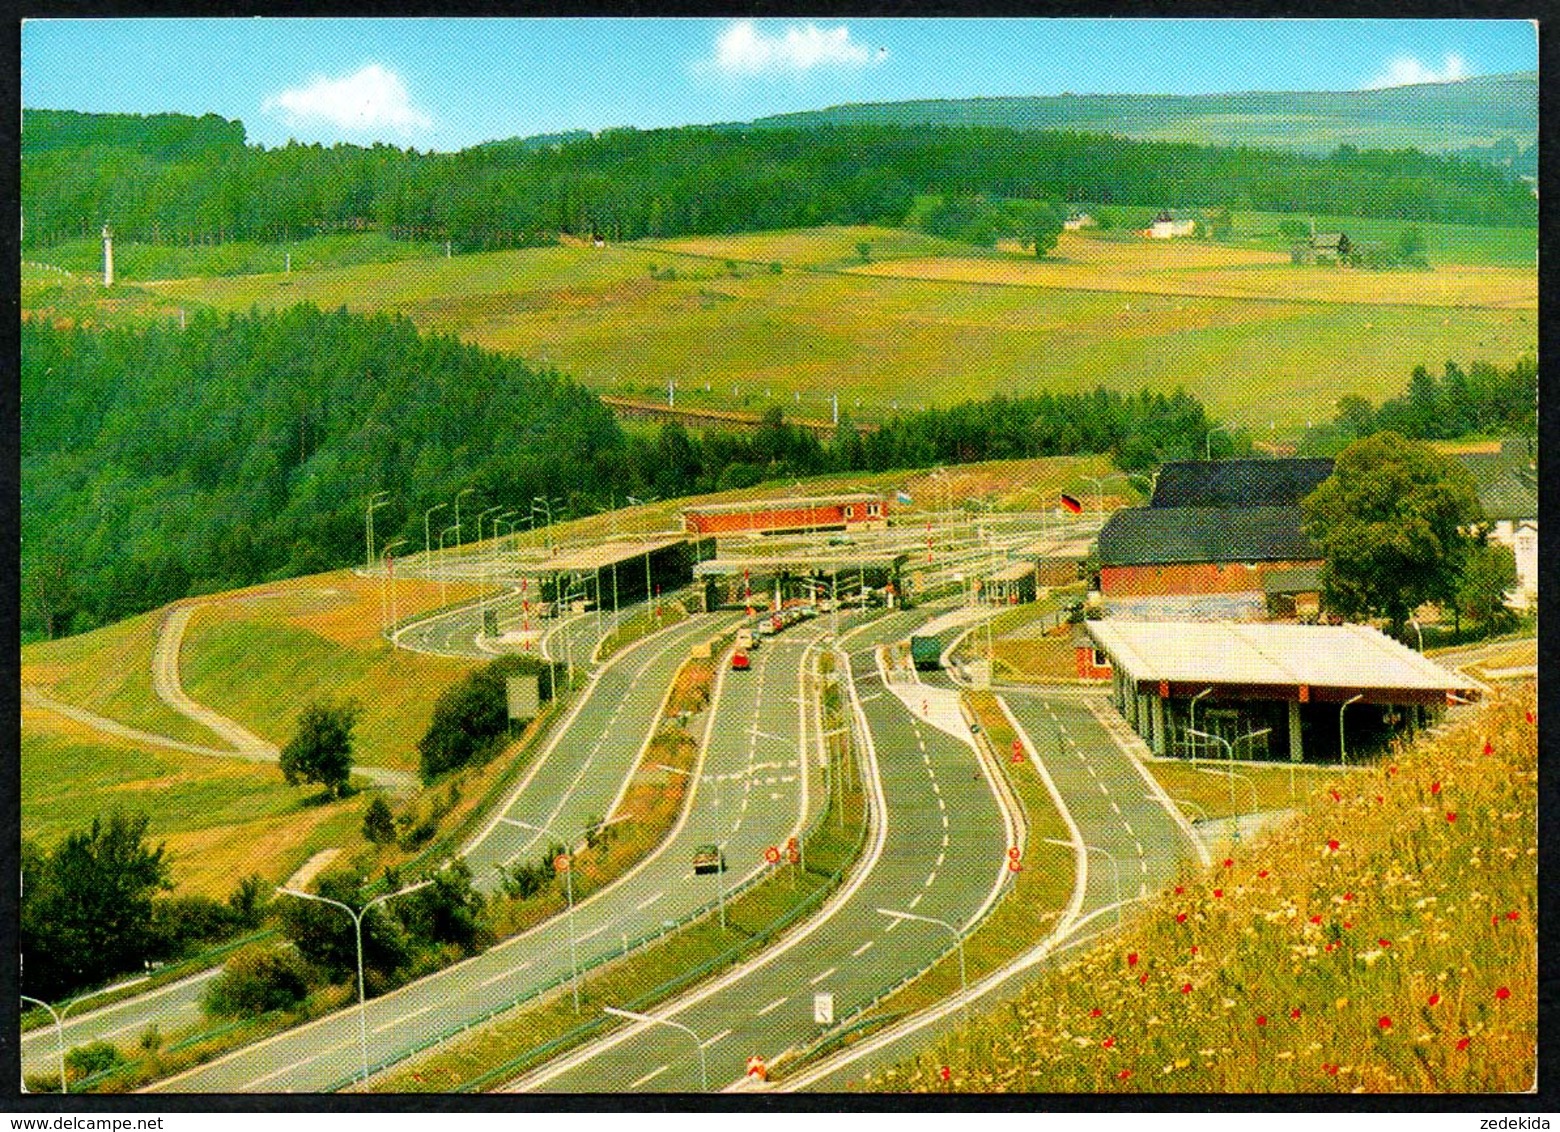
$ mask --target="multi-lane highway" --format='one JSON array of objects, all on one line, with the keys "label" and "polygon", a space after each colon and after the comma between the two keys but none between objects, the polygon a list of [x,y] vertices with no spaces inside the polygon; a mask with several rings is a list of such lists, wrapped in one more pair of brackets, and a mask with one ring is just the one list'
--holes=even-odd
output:
[{"label": "multi-lane highway", "polygon": [[[713,1086],[740,1077],[750,1055],[770,1056],[821,1031],[814,1019],[814,995],[833,994],[835,1011],[844,1014],[950,947],[951,935],[933,923],[891,919],[877,910],[887,907],[964,925],[989,904],[1002,877],[1010,826],[972,745],[923,723],[883,686],[874,646],[905,636],[925,613],[898,613],[860,634],[850,655],[851,671],[869,734],[867,780],[875,786],[876,834],[858,873],[824,911],[749,964],[657,1012],[697,1033]],[[686,1034],[668,1027],[635,1024],[518,1082],[516,1088],[573,1091],[697,1090],[700,1086],[700,1052]]]},{"label": "multi-lane highway", "polygon": [[[1195,857],[1197,850],[1182,824],[1167,808],[1133,760],[1116,743],[1089,708],[1089,697],[1102,702],[1100,694],[1072,689],[1001,690],[999,697],[1026,738],[1033,755],[1045,766],[1085,847],[1085,885],[1078,907],[1054,957],[1065,958],[1068,944],[1114,928],[1116,903],[1124,901],[1129,915],[1132,902],[1169,884],[1183,861]],[[957,1019],[940,1010],[944,1017],[912,1030],[892,1029],[786,1081],[786,1090],[839,1091],[867,1074],[901,1061],[932,1045]],[[978,1009],[1016,994],[1037,969],[1031,964],[1006,979],[993,978],[975,1004]]]}]

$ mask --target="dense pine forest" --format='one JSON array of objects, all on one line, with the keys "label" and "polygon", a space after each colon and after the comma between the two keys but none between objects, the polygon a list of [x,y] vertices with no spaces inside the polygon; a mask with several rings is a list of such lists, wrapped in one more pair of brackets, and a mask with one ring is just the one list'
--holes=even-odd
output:
[{"label": "dense pine forest", "polygon": [[551,242],[559,233],[600,234],[614,240],[868,222],[899,224],[921,194],[1109,203],[1157,208],[1220,207],[1497,225],[1535,225],[1537,208],[1531,189],[1509,173],[1479,161],[1342,146],[1325,156],[1242,148],[1136,141],[1100,134],[972,126],[820,125],[807,128],[689,127],[647,131],[620,129],[543,144],[517,138],[450,153],[424,153],[387,146],[246,145],[241,124],[214,117],[96,115],[31,109],[23,114],[22,177],[27,250],[94,233],[106,221],[124,238],[154,243],[283,241],[319,232],[372,228],[398,236],[448,239],[464,250]]}]

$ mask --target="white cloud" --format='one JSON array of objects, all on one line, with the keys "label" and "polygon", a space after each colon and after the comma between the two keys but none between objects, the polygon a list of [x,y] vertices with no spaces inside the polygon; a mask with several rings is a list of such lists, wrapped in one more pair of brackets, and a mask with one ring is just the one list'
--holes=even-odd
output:
[{"label": "white cloud", "polygon": [[875,51],[853,39],[848,25],[823,29],[812,23],[788,26],[780,35],[766,34],[751,20],[739,20],[727,26],[716,38],[713,57],[701,63],[701,69],[711,69],[727,75],[766,75],[807,72],[820,67],[860,68],[885,59],[888,52],[882,47]]},{"label": "white cloud", "polygon": [[266,113],[279,113],[289,126],[331,125],[354,133],[373,133],[387,128],[403,135],[432,126],[432,118],[412,106],[407,89],[399,76],[377,64],[370,64],[343,78],[316,77],[306,86],[289,89],[265,99],[262,108]]},{"label": "white cloud", "polygon": [[1445,56],[1443,66],[1439,71],[1411,56],[1400,56],[1390,61],[1384,71],[1366,84],[1364,89],[1379,89],[1419,84],[1452,82],[1470,77],[1471,73],[1464,59],[1458,54],[1450,53]]}]

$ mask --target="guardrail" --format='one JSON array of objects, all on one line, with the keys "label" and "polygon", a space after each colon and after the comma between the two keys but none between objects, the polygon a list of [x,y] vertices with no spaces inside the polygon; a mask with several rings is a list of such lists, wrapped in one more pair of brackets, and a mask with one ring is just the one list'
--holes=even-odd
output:
[{"label": "guardrail", "polygon": [[[835,892],[860,855],[866,834],[865,822],[854,846],[841,867],[827,874],[806,870],[827,878],[823,885],[749,937],[693,969],[685,971],[626,1004],[632,1009],[647,1005],[696,982],[750,950],[760,949]],[[578,969],[581,976],[634,955],[654,944],[716,914],[722,902],[729,906],[734,899],[777,876],[773,870],[762,870],[732,889],[654,930],[637,936],[614,954],[605,953]],[[449,1027],[412,1048],[370,1065],[369,1074],[374,1075],[463,1034],[529,1002],[534,1002],[572,982],[575,973],[566,971],[555,978],[483,1013],[477,1018]],[[475,1091],[539,1063],[558,1049],[574,1045],[613,1020],[602,1014],[559,1037],[525,1051],[458,1087],[459,1092]],[[827,805],[815,815],[801,834],[804,861],[806,842],[816,836],[829,815]],[[358,1072],[332,1083],[325,1091],[336,1092],[362,1079]]]}]

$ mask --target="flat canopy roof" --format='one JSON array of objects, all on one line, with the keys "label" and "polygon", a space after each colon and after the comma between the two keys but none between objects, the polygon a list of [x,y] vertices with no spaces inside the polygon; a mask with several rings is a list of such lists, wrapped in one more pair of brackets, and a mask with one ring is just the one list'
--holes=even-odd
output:
[{"label": "flat canopy roof", "polygon": [[646,554],[689,542],[688,537],[679,535],[675,537],[663,537],[642,541],[622,540],[569,550],[549,559],[528,565],[530,569],[540,573],[596,570],[625,562],[643,558]]},{"label": "flat canopy roof", "polygon": [[788,571],[793,574],[838,572],[842,576],[857,569],[892,570],[907,560],[908,554],[848,554],[813,553],[789,556],[779,555],[744,557],[719,557],[705,560],[694,567],[696,576],[716,575],[725,576],[739,574],[746,570],[754,572]]},{"label": "flat canopy roof", "polygon": [[1387,689],[1420,692],[1479,691],[1479,683],[1446,669],[1369,626],[1349,624],[1341,626],[1235,622],[1137,622],[1103,620],[1086,622],[1089,632],[1122,671],[1136,681],[1289,687],[1348,689]]},{"label": "flat canopy roof", "polygon": [[883,502],[887,497],[881,493],[847,493],[845,494],[810,497],[783,497],[713,504],[693,505],[681,509],[683,515],[700,515],[730,513],[742,513],[792,509],[858,502]]}]

